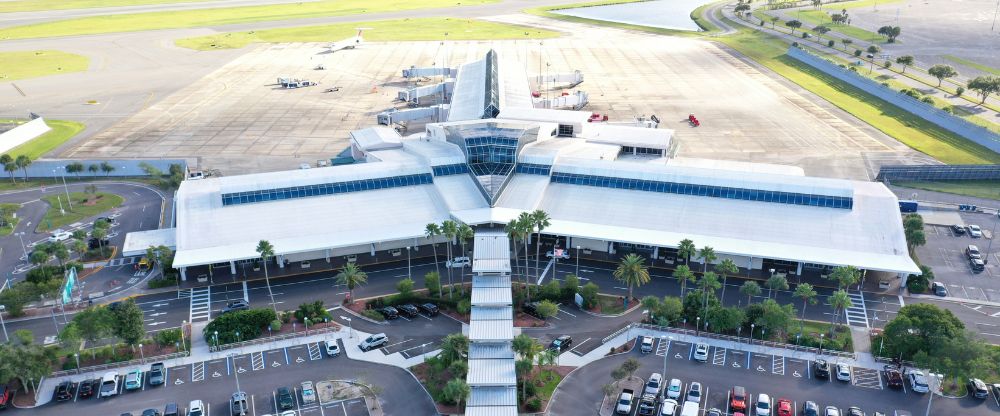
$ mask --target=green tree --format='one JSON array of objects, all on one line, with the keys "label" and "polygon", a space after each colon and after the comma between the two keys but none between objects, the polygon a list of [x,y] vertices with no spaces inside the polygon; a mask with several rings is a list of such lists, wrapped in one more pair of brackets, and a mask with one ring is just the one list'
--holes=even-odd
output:
[{"label": "green tree", "polygon": [[773,274],[765,283],[765,286],[769,289],[768,298],[771,298],[773,291],[778,290],[776,291],[787,290],[789,287],[789,285],[786,277],[777,274]]},{"label": "green tree", "polygon": [[670,326],[675,324],[680,321],[684,311],[684,306],[680,298],[677,297],[665,296],[659,305],[657,312],[657,324],[663,326]]},{"label": "green tree", "polygon": [[[466,256],[466,242],[474,237],[474,231],[471,227],[466,224],[462,223],[457,226],[456,233],[455,235],[461,247],[462,256]],[[464,277],[465,273],[463,271],[460,275],[460,281],[463,294],[465,291],[464,281]]]},{"label": "green tree", "polygon": [[874,45],[870,45],[866,50],[868,54],[876,54],[880,52],[881,50],[878,46]]},{"label": "green tree", "polygon": [[660,301],[659,297],[647,295],[640,300],[640,304],[648,311],[650,320],[655,322],[655,316],[660,306]]},{"label": "green tree", "polygon": [[452,248],[454,239],[457,235],[458,231],[458,226],[456,222],[452,220],[444,220],[441,225],[441,231],[448,241],[446,246],[447,250],[448,262],[446,263],[448,275],[449,295],[449,299],[453,298],[453,289],[454,287],[452,277],[452,267],[451,262],[455,261]]},{"label": "green tree", "polygon": [[79,240],[76,240],[71,243],[73,251],[77,253],[81,260],[84,256],[88,248],[87,244],[83,241]]},{"label": "green tree", "polygon": [[910,253],[913,253],[916,247],[926,244],[926,237],[924,231],[924,225],[922,217],[918,214],[907,214],[903,219],[904,233]]},{"label": "green tree", "polygon": [[756,281],[749,280],[744,282],[741,286],[739,290],[741,294],[747,296],[748,301],[746,306],[749,306],[752,302],[752,297],[757,296],[761,296],[762,290],[760,286]]},{"label": "green tree", "polygon": [[797,20],[789,20],[791,21],[786,21],[785,24],[787,27],[791,28],[791,34],[794,34],[796,29],[801,27],[802,26],[802,22]]},{"label": "green tree", "polygon": [[11,178],[12,184],[16,184],[16,182],[14,176],[14,172],[18,171],[18,167],[15,163],[11,162],[10,162],[3,164],[5,172],[7,172]]},{"label": "green tree", "polygon": [[832,308],[834,312],[831,319],[830,336],[832,337],[834,328],[839,318],[841,312],[853,306],[851,299],[846,291],[842,289],[839,289],[828,297],[827,304]]},{"label": "green tree", "polygon": [[628,358],[620,367],[626,374],[628,379],[631,379],[635,373],[641,366],[640,362],[633,358]]},{"label": "green tree", "polygon": [[424,283],[425,288],[428,290],[428,296],[442,296],[441,288],[440,283],[440,275],[436,272],[429,272],[425,274]]},{"label": "green tree", "polygon": [[821,36],[831,31],[832,30],[828,27],[824,25],[820,25],[813,28],[813,31],[817,33],[817,34]]},{"label": "green tree", "polygon": [[949,65],[941,64],[937,64],[928,69],[928,73],[938,79],[939,82],[937,86],[940,88],[943,81],[943,79],[954,77],[958,75],[958,72],[954,68]]},{"label": "green tree", "polygon": [[573,295],[577,293],[579,288],[579,278],[573,274],[568,274],[564,280],[562,286],[562,297],[565,299],[573,299]]},{"label": "green tree", "polygon": [[540,273],[541,271],[539,267],[541,241],[540,240],[542,231],[551,225],[549,216],[544,210],[535,210],[530,214],[533,227],[536,232],[536,241],[535,239],[536,247],[536,281],[540,279]]},{"label": "green tree", "polygon": [[3,164],[12,163],[14,160],[9,154],[5,153],[1,155],[0,156],[0,164]]},{"label": "green tree", "polygon": [[757,320],[757,327],[766,328],[769,333],[775,335],[780,339],[784,339],[788,326],[791,322],[795,313],[794,308],[790,304],[781,305],[772,299],[767,299],[760,304],[763,308],[763,313]]},{"label": "green tree", "polygon": [[901,65],[903,69],[901,72],[905,74],[906,67],[914,65],[914,57],[910,55],[905,55],[897,58],[896,63]]},{"label": "green tree", "polygon": [[127,344],[133,346],[139,343],[145,335],[145,331],[143,327],[144,317],[142,309],[137,305],[133,299],[129,299],[118,303],[112,310],[114,319],[113,328],[114,335]]},{"label": "green tree", "polygon": [[[267,264],[270,258],[275,255],[274,247],[268,240],[260,240],[256,248],[256,251],[259,255],[263,263],[265,274],[265,279],[271,302],[272,310],[277,313],[273,292],[269,280],[269,276]],[[102,169],[104,164],[102,163]]]},{"label": "green tree", "polygon": [[559,280],[552,279],[541,287],[540,296],[543,299],[553,300],[558,301],[562,295],[562,291]]},{"label": "green tree", "polygon": [[515,370],[517,379],[521,382],[517,383],[521,386],[521,402],[525,401],[526,397],[526,385],[529,383],[525,380],[530,373],[534,365],[532,361],[527,359],[520,359],[515,362]]},{"label": "green tree", "polygon": [[538,303],[536,308],[537,312],[545,319],[553,317],[558,313],[559,309],[558,305],[548,300],[543,300]]},{"label": "green tree", "polygon": [[31,165],[33,161],[29,156],[24,155],[20,155],[16,157],[14,162],[17,167],[23,171],[25,181],[27,181],[27,173],[26,171],[27,167]]},{"label": "green tree", "polygon": [[907,289],[912,293],[923,293],[927,291],[930,284],[930,280],[934,280],[934,274],[931,268],[925,265],[920,265],[921,274],[912,274],[907,277]]},{"label": "green tree", "polygon": [[911,303],[900,309],[895,317],[884,328],[883,336],[885,343],[886,355],[894,357],[901,357],[905,360],[912,360],[920,351],[933,357],[938,352],[938,348],[950,339],[964,339],[965,326],[952,312],[932,304],[922,303]]},{"label": "green tree", "polygon": [[93,176],[96,176],[97,172],[99,172],[100,168],[97,164],[90,164],[87,169],[89,173]]},{"label": "green tree", "polygon": [[109,163],[105,161],[100,163],[100,167],[101,171],[107,176],[111,175],[109,174],[116,170],[114,166]]},{"label": "green tree", "polygon": [[743,310],[737,307],[717,307],[710,308],[707,316],[707,320],[711,328],[718,332],[722,333],[735,331],[742,323],[745,318]]},{"label": "green tree", "polygon": [[460,405],[468,398],[471,393],[471,388],[466,383],[466,381],[460,378],[455,378],[448,381],[442,391],[442,397],[448,402]]},{"label": "green tree", "polygon": [[894,43],[896,39],[901,33],[901,28],[898,26],[883,26],[878,29],[877,33],[886,37],[888,43]]},{"label": "green tree", "polygon": [[735,14],[738,16],[743,17],[744,13],[750,10],[750,4],[740,3],[734,9]]},{"label": "green tree", "polygon": [[807,283],[799,283],[796,287],[793,293],[793,296],[802,300],[802,305],[800,321],[800,335],[804,327],[804,314],[808,303],[809,304],[815,304],[817,293],[811,284]]},{"label": "green tree", "polygon": [[691,258],[697,254],[697,250],[692,240],[688,239],[683,239],[679,244],[677,250],[677,255],[681,258],[685,258],[685,265],[689,265]]},{"label": "green tree", "polygon": [[860,270],[853,266],[838,266],[832,271],[828,277],[828,279],[836,282],[839,289],[845,289],[856,283],[860,280]]},{"label": "green tree", "polygon": [[599,288],[599,286],[592,282],[589,282],[583,286],[582,286],[579,293],[583,299],[583,305],[585,309],[590,309],[594,308],[597,304],[597,299]]},{"label": "green tree", "polygon": [[463,360],[467,357],[469,348],[469,339],[464,335],[460,333],[453,334],[449,334],[442,340],[441,349],[439,356],[445,363],[447,365],[455,361]]},{"label": "green tree", "polygon": [[772,29],[775,29],[775,26],[776,22],[780,21],[780,17],[775,16],[771,16],[770,19],[772,23]]},{"label": "green tree", "polygon": [[[739,272],[739,268],[732,259],[726,258],[721,261],[720,263],[715,266],[715,271],[722,275],[723,279],[722,286],[725,287],[727,282],[728,274],[735,274]],[[724,297],[724,291],[723,294]]]},{"label": "green tree", "polygon": [[696,277],[687,264],[681,265],[676,268],[673,273],[673,277],[679,281],[681,285],[681,296],[684,296],[687,282],[691,281],[691,282],[695,281]]},{"label": "green tree", "polygon": [[719,300],[713,295],[709,296],[708,292],[700,290],[693,290],[688,292],[683,299],[683,318],[690,324],[695,324],[704,312],[705,310],[720,305]]},{"label": "green tree", "polygon": [[413,295],[414,281],[409,278],[404,278],[397,282],[396,288],[401,299],[408,299]]},{"label": "green tree", "polygon": [[703,264],[703,272],[707,272],[708,265],[717,259],[718,257],[713,248],[709,246],[705,246],[698,251],[698,258],[702,260]]},{"label": "green tree", "polygon": [[84,171],[84,165],[79,162],[73,162],[66,165],[65,168],[66,173],[75,174],[79,180],[80,173]]},{"label": "green tree", "polygon": [[36,245],[36,249],[32,251],[29,255],[29,261],[36,267],[46,263],[50,259],[50,254],[43,249],[39,249]]},{"label": "green tree", "polygon": [[980,105],[984,104],[989,95],[1000,92],[1000,77],[992,76],[980,76],[968,81],[967,85],[968,89],[976,92],[982,98]]},{"label": "green tree", "polygon": [[73,322],[78,329],[81,337],[88,342],[95,342],[114,333],[115,321],[115,316],[107,307],[101,306],[91,306],[73,316]]},{"label": "green tree", "polygon": [[368,278],[366,273],[362,271],[355,263],[349,262],[343,266],[343,267],[336,277],[338,284],[345,285],[349,290],[349,295],[352,301],[354,300],[353,291],[356,287],[367,283]]},{"label": "green tree", "polygon": [[642,285],[650,281],[650,276],[644,258],[633,253],[630,253],[621,260],[613,275],[617,280],[628,285],[628,298],[633,300],[633,287]]}]

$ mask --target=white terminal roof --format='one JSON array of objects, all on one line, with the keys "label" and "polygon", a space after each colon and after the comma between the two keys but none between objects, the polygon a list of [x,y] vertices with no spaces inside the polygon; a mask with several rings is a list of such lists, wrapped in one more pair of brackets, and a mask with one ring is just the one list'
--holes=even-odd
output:
[{"label": "white terminal roof", "polygon": [[[475,234],[472,267],[473,274],[490,273],[510,273],[511,269],[510,260],[510,242],[506,233],[497,231],[483,231]],[[491,286],[487,286],[488,282],[484,281],[479,287],[505,287],[509,289],[510,285],[510,280],[507,276],[505,282],[498,282]],[[497,276],[493,279],[504,279],[504,277]]]},{"label": "white terminal roof", "polygon": [[176,231],[173,227],[172,228],[159,229],[135,232],[131,232],[126,235],[122,250],[123,257],[144,255],[149,247],[155,247],[164,246],[173,250],[176,248]]}]

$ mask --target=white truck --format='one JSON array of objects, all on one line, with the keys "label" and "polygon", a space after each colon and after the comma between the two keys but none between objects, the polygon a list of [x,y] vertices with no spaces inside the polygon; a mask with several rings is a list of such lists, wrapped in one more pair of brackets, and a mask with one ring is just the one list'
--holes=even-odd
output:
[{"label": "white truck", "polygon": [[627,415],[631,413],[633,396],[634,394],[633,390],[629,389],[623,389],[622,393],[619,396],[616,406],[616,414],[622,414]]}]

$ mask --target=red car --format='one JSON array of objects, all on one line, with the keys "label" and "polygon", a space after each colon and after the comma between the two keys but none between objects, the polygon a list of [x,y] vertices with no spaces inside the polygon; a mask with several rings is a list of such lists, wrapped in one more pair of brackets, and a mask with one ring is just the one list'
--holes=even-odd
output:
[{"label": "red car", "polygon": [[730,406],[735,411],[746,411],[746,399],[747,395],[744,387],[740,386],[734,386],[731,391],[730,396],[731,401]]},{"label": "red car", "polygon": [[790,400],[782,398],[778,400],[776,408],[777,409],[776,414],[778,416],[793,416],[792,403]]}]

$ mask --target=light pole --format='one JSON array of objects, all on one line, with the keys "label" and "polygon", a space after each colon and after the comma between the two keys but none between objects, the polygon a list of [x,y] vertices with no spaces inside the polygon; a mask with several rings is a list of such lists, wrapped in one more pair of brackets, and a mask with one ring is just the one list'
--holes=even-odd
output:
[{"label": "light pole", "polygon": [[696,318],[696,336],[699,336],[700,327],[700,323],[701,317],[699,316],[697,317]]},{"label": "light pole", "polygon": [[579,268],[580,252],[580,248],[581,248],[578,244],[576,247],[576,275],[579,279],[579,275],[580,271]]},{"label": "light pole", "polygon": [[75,356],[77,374],[80,374],[80,366],[79,355],[78,353],[74,353],[74,358]]},{"label": "light pole", "polygon": [[998,210],[997,217],[994,221],[993,227],[991,233],[991,237],[987,247],[986,254],[983,258],[984,264],[988,264],[989,258],[991,251],[992,243],[996,236],[997,223],[1000,222],[1000,210]]},{"label": "light pole", "polygon": [[219,346],[218,335],[218,331],[214,331],[214,337],[216,348],[217,350]]},{"label": "light pole", "polygon": [[143,344],[139,343],[141,344],[138,344],[139,349],[140,353],[141,360],[144,361],[144,357]]},{"label": "light pole", "polygon": [[825,337],[825,333],[821,333],[820,335],[821,339],[819,349],[819,354],[822,355],[823,347],[823,342]]},{"label": "light pole", "polygon": [[352,323],[352,319],[348,317],[341,315],[341,318],[349,323],[349,330],[350,330],[349,334],[349,338],[353,338],[353,332]]},{"label": "light pole", "polygon": [[997,18],[997,13],[1000,12],[1000,0],[998,0],[994,15],[993,22],[991,26],[991,32],[994,31]]},{"label": "light pole", "polygon": [[23,251],[26,264],[27,264],[28,260],[28,254],[27,254],[25,245],[24,245],[22,236],[24,235],[24,231],[16,233],[14,234],[18,236]]},{"label": "light pole", "polygon": [[749,338],[748,342],[751,346],[753,343],[753,335],[755,328],[755,323],[752,323],[751,326],[751,330],[748,338]]},{"label": "light pole", "polygon": [[[667,359],[667,355],[669,354],[664,353],[663,365],[663,369],[661,374],[666,375]],[[667,342],[667,336],[665,335],[661,335],[661,343],[663,342]]]},{"label": "light pole", "polygon": [[5,307],[4,305],[0,305],[0,328],[1,326],[3,330],[4,338],[5,342],[9,342],[9,338],[8,335],[3,318],[3,312],[5,312]]},{"label": "light pole", "polygon": [[308,327],[309,319],[308,317],[304,317],[303,320],[305,328],[305,331],[308,336]]},{"label": "light pole", "polygon": [[406,247],[407,253],[407,268],[408,272],[407,274],[408,278],[412,280],[411,263],[411,248],[412,247],[408,246]]},{"label": "light pole", "polygon": [[[186,325],[186,320],[182,320],[182,324],[180,329],[181,331],[181,346],[182,344],[184,346],[184,350],[186,350],[186,343],[184,337],[184,333]],[[217,335],[217,330],[216,333]]]},{"label": "light pole", "polygon": [[[61,174],[63,185],[64,183],[64,190],[67,197],[68,205],[70,210],[72,211],[73,209],[70,197],[70,195],[68,191],[68,187],[65,180],[65,168],[63,168],[63,174]],[[56,170],[53,170],[54,175],[55,174]]]},{"label": "light pole", "polygon": [[235,334],[237,338],[237,342],[240,342],[241,340],[240,336],[240,332],[239,331],[235,331]]},{"label": "light pole", "polygon": [[[235,377],[237,392],[241,392],[238,376],[239,371],[234,371],[233,373]],[[236,356],[234,352],[228,355],[229,359],[234,361]]]},{"label": "light pole", "polygon": [[928,378],[932,385],[929,391],[930,396],[929,399],[925,414],[925,416],[929,416],[931,407],[933,400],[934,395],[937,393],[941,386],[941,382],[944,374],[936,373],[928,373]]}]

